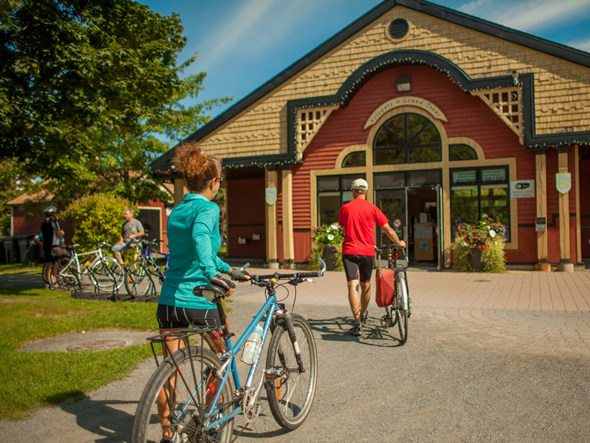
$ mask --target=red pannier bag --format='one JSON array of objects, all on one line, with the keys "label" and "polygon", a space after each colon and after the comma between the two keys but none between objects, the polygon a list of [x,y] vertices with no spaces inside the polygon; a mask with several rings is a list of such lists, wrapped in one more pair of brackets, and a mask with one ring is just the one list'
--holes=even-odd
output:
[{"label": "red pannier bag", "polygon": [[386,307],[392,305],[394,301],[395,291],[395,274],[393,270],[385,268],[383,269],[377,269],[376,274],[376,295],[375,299],[378,307]]}]

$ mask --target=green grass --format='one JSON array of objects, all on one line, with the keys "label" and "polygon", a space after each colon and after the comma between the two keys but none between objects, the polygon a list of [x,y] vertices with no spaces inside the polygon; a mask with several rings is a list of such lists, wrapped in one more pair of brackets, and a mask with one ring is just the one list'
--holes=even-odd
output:
[{"label": "green grass", "polygon": [[15,264],[0,264],[0,274],[32,274],[41,273],[44,264],[27,264],[17,263]]},{"label": "green grass", "polygon": [[[120,303],[74,300],[69,293],[43,290],[0,290],[0,348],[0,418],[13,420],[23,418],[38,408],[58,403],[70,398],[81,399],[87,393],[111,382],[125,377],[142,361],[151,355],[151,348],[147,345],[97,352],[57,352],[53,353],[19,352],[19,348],[28,343],[72,332],[107,329],[155,330],[157,325],[155,317],[156,305],[152,303]],[[18,302],[9,302],[15,298]]]}]

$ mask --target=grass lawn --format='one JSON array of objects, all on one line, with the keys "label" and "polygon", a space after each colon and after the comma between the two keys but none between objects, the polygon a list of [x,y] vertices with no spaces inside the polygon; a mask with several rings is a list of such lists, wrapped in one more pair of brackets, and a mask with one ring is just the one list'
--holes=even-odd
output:
[{"label": "grass lawn", "polygon": [[41,273],[44,264],[28,264],[16,263],[14,264],[0,264],[0,274],[34,274]]},{"label": "grass lawn", "polygon": [[151,355],[150,345],[134,346],[109,351],[93,352],[67,352],[45,353],[16,351],[23,345],[42,339],[67,333],[103,329],[155,330],[157,325],[155,318],[156,305],[152,303],[121,303],[75,300],[67,292],[40,290],[10,290],[0,289],[0,419],[20,419],[40,407],[58,403],[70,398],[81,399],[87,393],[111,382],[125,377],[142,361]]}]

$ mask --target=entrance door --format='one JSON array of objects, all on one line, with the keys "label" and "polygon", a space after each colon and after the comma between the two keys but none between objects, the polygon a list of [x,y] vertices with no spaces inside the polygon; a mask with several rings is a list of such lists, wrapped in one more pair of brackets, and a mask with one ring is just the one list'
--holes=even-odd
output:
[{"label": "entrance door", "polygon": [[[375,204],[384,214],[390,221],[390,225],[394,230],[400,239],[408,242],[407,235],[407,215],[406,206],[407,190],[405,189],[383,190],[379,190],[375,192]],[[378,246],[389,245],[391,242],[379,227],[376,241]]]}]

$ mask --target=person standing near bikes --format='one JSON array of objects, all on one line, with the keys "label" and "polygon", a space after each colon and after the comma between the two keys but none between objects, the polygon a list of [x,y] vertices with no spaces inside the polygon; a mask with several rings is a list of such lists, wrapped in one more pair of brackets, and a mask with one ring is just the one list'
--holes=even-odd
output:
[{"label": "person standing near bikes", "polygon": [[[390,226],[387,218],[379,208],[366,200],[368,185],[364,179],[355,179],[352,184],[351,188],[353,196],[353,200],[342,206],[339,215],[339,223],[344,231],[344,239],[342,249],[342,255],[345,272],[347,278],[349,302],[354,319],[354,326],[348,331],[351,335],[360,336],[362,332],[362,323],[366,322],[368,314],[367,310],[371,295],[370,283],[374,261],[375,249],[375,222],[379,225],[391,241],[405,248],[405,242],[400,240],[396,233]],[[361,293],[359,294],[359,279]]]},{"label": "person standing near bikes", "polygon": [[144,227],[140,221],[134,218],[134,214],[133,209],[127,208],[124,212],[125,221],[122,227],[119,242],[114,246],[112,248],[113,253],[118,262],[124,267],[125,264],[120,253],[133,248],[137,245],[136,239],[145,235]]},{"label": "person standing near bikes", "polygon": [[45,266],[44,271],[44,277],[46,282],[50,282],[50,289],[56,289],[55,283],[57,280],[58,260],[60,256],[59,248],[60,244],[60,239],[64,237],[64,232],[60,227],[57,217],[58,208],[52,205],[45,208],[44,212],[47,217],[41,226],[41,231],[43,243],[43,250],[45,259],[45,263],[52,263],[52,266]]},{"label": "person standing near bikes", "polygon": [[[196,286],[211,284],[227,290],[226,296],[231,296],[236,285],[228,278],[222,277],[220,273],[228,274],[236,280],[244,281],[250,278],[238,269],[233,269],[217,256],[221,243],[219,224],[220,208],[213,200],[223,181],[220,162],[216,157],[203,153],[199,146],[194,144],[186,144],[178,148],[174,160],[175,167],[182,173],[189,192],[179,204],[175,206],[168,219],[167,229],[168,235],[169,265],[162,288],[156,315],[161,333],[168,333],[191,326],[220,327],[221,321],[216,305],[203,297],[194,295],[193,290]],[[179,436],[169,427],[170,422],[165,389],[160,394],[163,400],[159,402],[159,414],[163,432],[161,443],[176,442]],[[168,342],[164,351],[165,357],[187,344],[176,339]],[[170,390],[175,390],[175,380],[170,380]],[[219,337],[214,334],[213,339],[216,344]],[[220,343],[218,350],[223,349]]]}]

